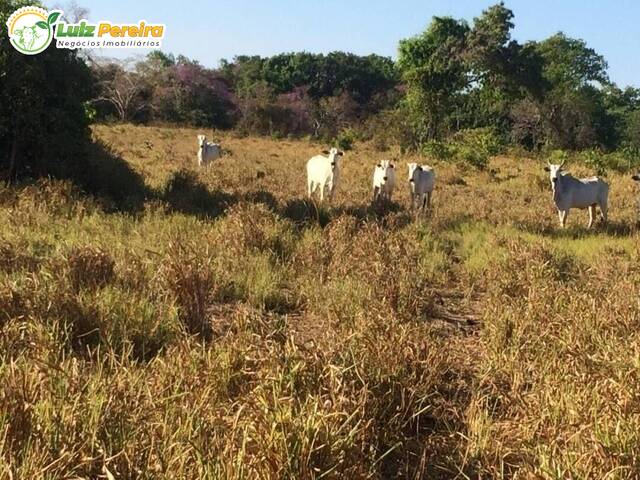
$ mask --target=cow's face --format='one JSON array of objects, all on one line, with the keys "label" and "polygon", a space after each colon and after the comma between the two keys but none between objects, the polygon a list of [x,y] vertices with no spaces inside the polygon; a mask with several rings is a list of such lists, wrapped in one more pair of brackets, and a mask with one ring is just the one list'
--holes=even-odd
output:
[{"label": "cow's face", "polygon": [[546,168],[545,166],[545,171],[549,172],[550,179],[552,188],[555,188],[556,184],[557,184],[558,180],[562,174],[562,170],[563,164],[550,164],[550,162]]},{"label": "cow's face", "polygon": [[419,173],[423,170],[422,166],[421,166],[416,163],[408,163],[408,179],[410,190],[411,192],[415,192],[416,183],[418,178]]},{"label": "cow's face", "polygon": [[408,180],[411,184],[415,183],[415,178],[419,171],[422,171],[422,167],[416,163],[408,163]]},{"label": "cow's face", "polygon": [[198,142],[198,144],[201,149],[205,143],[206,137],[205,135],[199,135],[197,136]]},{"label": "cow's face", "polygon": [[386,184],[389,178],[392,174],[395,167],[389,160],[383,160],[376,166],[376,170],[380,172],[379,175],[381,185]]},{"label": "cow's face", "polygon": [[336,148],[334,147],[329,150],[323,150],[322,153],[329,156],[329,158],[331,161],[331,166],[334,170],[337,164],[337,157],[342,156],[344,153]]}]

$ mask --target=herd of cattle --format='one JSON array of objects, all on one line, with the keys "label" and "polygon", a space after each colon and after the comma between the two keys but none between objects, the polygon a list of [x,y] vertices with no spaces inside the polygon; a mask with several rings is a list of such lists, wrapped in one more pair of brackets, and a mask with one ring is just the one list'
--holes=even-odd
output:
[{"label": "herd of cattle", "polygon": [[[561,226],[565,227],[568,213],[571,208],[588,209],[589,213],[588,229],[592,227],[599,206],[603,221],[607,221],[609,185],[599,177],[577,178],[563,170],[564,162],[560,164],[549,164],[544,168],[549,173],[554,203],[557,209]],[[329,201],[332,201],[339,181],[340,173],[340,160],[344,153],[335,148],[321,152],[325,155],[316,155],[307,161],[307,192],[309,199],[318,188],[320,202],[324,201],[325,190],[328,190]],[[435,171],[431,166],[408,163],[408,182],[411,208],[421,211],[430,208],[432,194],[435,186]],[[395,165],[389,160],[383,160],[375,166],[373,174],[373,202],[391,201],[395,186]],[[198,135],[198,166],[205,166],[222,155],[220,145],[206,141],[205,135]],[[635,180],[640,182],[640,174],[631,176]]]}]

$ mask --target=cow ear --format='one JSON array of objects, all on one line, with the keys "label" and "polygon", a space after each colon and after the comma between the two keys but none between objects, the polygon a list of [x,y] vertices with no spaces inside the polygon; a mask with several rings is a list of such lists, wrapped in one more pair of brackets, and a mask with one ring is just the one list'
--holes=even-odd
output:
[{"label": "cow ear", "polygon": [[544,171],[549,172],[550,170],[551,169],[547,166],[545,166],[544,169]]},{"label": "cow ear", "polygon": [[395,169],[395,165],[394,164],[390,164],[390,167],[394,169]]},{"label": "cow ear", "polygon": [[377,165],[377,168],[381,168],[381,164],[379,162]]},{"label": "cow ear", "polygon": [[330,152],[327,150],[322,150],[322,153],[328,155]]},{"label": "cow ear", "polygon": [[423,170],[422,166],[418,166],[417,169],[421,171]]},{"label": "cow ear", "polygon": [[344,152],[343,151],[339,151],[338,154],[338,155],[343,156],[344,154]]}]

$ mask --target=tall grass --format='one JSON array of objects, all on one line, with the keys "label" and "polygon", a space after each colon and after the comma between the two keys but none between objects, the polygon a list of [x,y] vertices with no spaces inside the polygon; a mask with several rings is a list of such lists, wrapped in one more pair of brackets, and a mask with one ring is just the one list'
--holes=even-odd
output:
[{"label": "tall grass", "polygon": [[640,463],[639,316],[640,258],[632,181],[611,173],[611,225],[586,231],[586,212],[572,212],[569,229],[559,232],[544,173],[534,160],[496,157],[481,171],[436,161],[438,179],[432,212],[417,220],[407,213],[403,181],[393,204],[384,209],[368,207],[370,174],[380,154],[362,142],[346,155],[336,205],[319,207],[304,200],[304,161],[323,147],[311,143],[222,136],[220,141],[234,153],[203,170],[195,170],[195,130],[125,126],[95,127],[94,135],[144,181],[137,209],[118,208],[101,196],[90,198],[68,183],[51,181],[0,189],[0,478],[462,478],[637,478]]}]

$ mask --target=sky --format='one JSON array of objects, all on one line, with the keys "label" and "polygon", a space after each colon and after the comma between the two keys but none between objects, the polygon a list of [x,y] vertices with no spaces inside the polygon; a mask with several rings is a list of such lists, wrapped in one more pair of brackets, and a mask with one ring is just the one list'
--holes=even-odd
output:
[{"label": "sky", "polygon": [[[221,58],[231,59],[237,55],[256,55],[267,56],[282,52],[301,51],[320,53],[341,50],[363,55],[373,53],[396,58],[398,40],[420,33],[429,23],[432,16],[451,16],[471,21],[495,1],[487,0],[212,0],[76,0],[79,5],[88,8],[90,21],[108,20],[115,23],[136,23],[141,20],[166,24],[162,50],[195,59],[207,67],[216,67]],[[610,78],[620,86],[640,86],[640,2],[636,0],[508,0],[504,2],[515,14],[513,36],[517,41],[540,40],[561,31],[571,37],[583,39],[608,61]],[[147,53],[149,50],[103,50],[97,54],[116,57]]]}]

